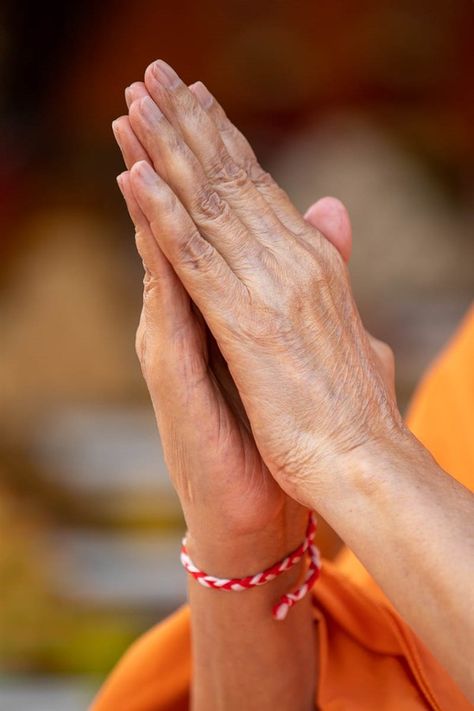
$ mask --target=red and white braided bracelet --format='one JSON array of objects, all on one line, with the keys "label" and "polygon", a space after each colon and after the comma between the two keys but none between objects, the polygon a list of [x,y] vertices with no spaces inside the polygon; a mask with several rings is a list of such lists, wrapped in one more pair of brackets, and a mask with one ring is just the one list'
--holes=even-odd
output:
[{"label": "red and white braided bracelet", "polygon": [[180,558],[182,563],[186,570],[204,587],[228,591],[244,591],[264,584],[274,579],[282,573],[290,569],[300,561],[307,551],[310,562],[304,579],[300,586],[295,590],[282,596],[279,602],[273,607],[272,613],[275,620],[284,620],[288,611],[293,605],[304,597],[319,577],[321,565],[319,550],[314,544],[314,540],[317,524],[314,512],[310,512],[304,542],[286,557],[260,573],[242,578],[231,579],[219,578],[209,575],[201,570],[192,562],[187,551],[186,542],[186,537],[183,537]]}]

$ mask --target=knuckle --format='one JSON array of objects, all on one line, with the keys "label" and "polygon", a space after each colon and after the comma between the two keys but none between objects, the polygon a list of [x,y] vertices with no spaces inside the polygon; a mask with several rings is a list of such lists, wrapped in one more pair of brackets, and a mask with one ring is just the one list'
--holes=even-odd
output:
[{"label": "knuckle", "polygon": [[214,99],[213,99],[209,107],[209,111],[211,114],[214,122],[219,132],[225,140],[229,140],[232,142],[237,138],[240,132],[229,119],[223,107]]},{"label": "knuckle", "polygon": [[223,178],[223,182],[227,182],[228,186],[238,190],[245,188],[249,181],[248,175],[245,169],[232,161],[226,168],[226,172]]},{"label": "knuckle", "polygon": [[153,274],[148,271],[145,274],[143,282],[144,286],[143,291],[143,308],[148,312],[157,302],[160,296],[161,290],[162,288],[158,278]]},{"label": "knuckle", "polygon": [[293,263],[297,272],[297,279],[298,283],[302,288],[313,287],[326,281],[329,273],[328,266],[325,256],[311,245],[295,240],[292,251]]},{"label": "knuckle", "polygon": [[183,109],[184,108],[186,112],[187,119],[191,124],[195,125],[200,126],[205,118],[206,115],[201,105],[194,97],[191,93],[186,90],[182,98]]},{"label": "knuckle", "polygon": [[220,132],[225,138],[234,139],[238,133],[238,131],[228,118],[224,111],[221,107],[216,107],[214,111],[214,119],[217,127]]},{"label": "knuckle", "polygon": [[230,156],[225,149],[219,150],[214,160],[209,165],[208,170],[210,178],[214,184],[218,184],[220,188],[228,189],[232,191],[239,190],[246,186],[249,181],[247,173],[245,169],[234,161]]},{"label": "knuckle", "polygon": [[228,207],[225,201],[221,197],[216,190],[211,189],[208,185],[199,190],[195,198],[195,202],[193,210],[197,215],[205,220],[213,221],[222,217],[226,214]]},{"label": "knuckle", "polygon": [[211,268],[215,261],[215,251],[212,245],[201,237],[197,231],[193,231],[178,242],[177,251],[177,257],[179,261],[183,266],[196,270],[207,271]]},{"label": "knuckle", "polygon": [[168,130],[166,138],[167,147],[171,155],[173,155],[178,159],[183,160],[188,160],[190,156],[190,151],[187,145],[181,136],[178,131],[172,130]]},{"label": "knuckle", "polygon": [[[276,185],[274,180],[270,173],[264,170],[257,161],[252,161],[247,169],[252,180],[255,184],[258,189],[263,189],[263,190],[271,188],[274,189]],[[282,188],[277,188],[280,190]]]}]

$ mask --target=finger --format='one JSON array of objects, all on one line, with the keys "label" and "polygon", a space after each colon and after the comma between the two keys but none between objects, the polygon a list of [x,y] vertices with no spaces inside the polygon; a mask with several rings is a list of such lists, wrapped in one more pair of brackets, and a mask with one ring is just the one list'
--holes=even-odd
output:
[{"label": "finger", "polygon": [[244,280],[248,277],[254,278],[256,265],[261,264],[265,257],[265,247],[251,235],[228,204],[210,183],[199,162],[182,138],[149,96],[132,103],[130,110],[130,123],[136,135],[151,157],[159,174],[181,201],[205,239],[219,252],[235,273]]},{"label": "finger", "polygon": [[207,335],[207,343],[209,359],[209,365],[231,410],[236,418],[245,428],[251,434],[251,427],[243,404],[240,395],[230,371],[227,363],[213,335],[208,330]]},{"label": "finger", "polygon": [[232,311],[231,305],[246,300],[248,291],[229,267],[219,252],[202,236],[185,208],[166,182],[143,160],[134,165],[130,172],[131,186],[136,201],[147,219],[156,240],[192,299],[201,311],[211,329],[216,325],[221,325]]},{"label": "finger", "polygon": [[342,202],[335,198],[331,197],[325,197],[314,203],[305,213],[304,218],[324,235],[324,237],[334,245],[341,255],[346,263],[349,262],[352,246],[352,228],[348,212]]},{"label": "finger", "polygon": [[145,85],[152,98],[175,128],[183,136],[184,140],[201,164],[210,182],[228,203],[251,233],[264,243],[274,247],[276,237],[282,230],[282,224],[257,189],[243,168],[229,155],[215,124],[204,110],[194,95],[171,67],[160,59],[148,66],[145,75]]},{"label": "finger", "polygon": [[[200,323],[202,332],[207,334],[207,343],[209,366],[223,390],[227,395],[227,399],[236,416],[240,416],[243,423],[249,427],[243,406],[230,374],[226,363],[221,354],[214,339],[197,307],[191,304],[191,308],[194,319]],[[136,137],[132,130],[127,116],[118,118],[112,125],[118,143],[121,148],[126,164],[130,167],[137,161],[147,157],[147,154]],[[141,363],[144,359],[144,345],[146,332],[145,323],[145,313],[147,309],[143,308],[141,314],[139,325],[136,335],[136,350]],[[127,202],[130,206],[129,211],[134,213],[135,223],[139,222],[144,229],[151,233],[149,224],[139,207],[129,186],[130,194],[127,198]],[[136,82],[125,90],[126,101],[128,106],[136,99],[141,98],[148,93],[143,83]],[[176,308],[176,299],[171,308],[166,310],[168,315]],[[180,287],[190,303],[190,299],[180,282]],[[118,181],[120,186],[122,176],[119,176]],[[171,267],[175,279],[179,281]],[[128,178],[128,174],[122,175]],[[150,300],[144,298],[145,302]],[[201,350],[205,347],[203,343]],[[147,338],[150,339],[150,332]],[[168,344],[168,354],[170,349]]]},{"label": "finger", "polygon": [[193,317],[189,296],[157,242],[152,231],[148,220],[139,205],[133,192],[129,172],[124,172],[116,179],[125,200],[129,213],[135,227],[135,238],[137,249],[142,259],[145,271],[144,310],[147,317],[153,319],[154,327],[160,338],[166,334],[170,334],[180,329]]},{"label": "finger", "polygon": [[[125,92],[127,104],[130,108],[135,101],[149,96],[148,90],[142,82],[134,82]],[[159,155],[158,151],[154,151],[154,161],[149,160],[154,166],[158,173],[169,175],[169,171],[167,171],[167,167],[163,158],[163,154]],[[130,152],[132,149],[132,144],[135,149],[134,153],[138,154],[138,148],[141,144],[134,134],[131,140],[126,133]],[[235,221],[235,227],[241,237],[245,236],[241,225]],[[122,128],[123,132],[129,127],[133,131],[128,121],[128,127],[124,124],[117,127],[118,129]],[[178,134],[182,135],[179,125],[172,126]],[[142,157],[147,156],[147,152],[141,147]],[[234,268],[238,269],[239,265],[234,263]],[[234,244],[231,251],[235,251],[235,246]],[[249,238],[246,234],[245,238],[246,242]],[[240,253],[242,248],[238,247]],[[245,245],[242,246],[245,250]]]},{"label": "finger", "polygon": [[[202,82],[198,81],[188,87],[203,111],[211,120],[213,125],[212,130],[217,132],[229,156],[240,168],[244,170],[267,204],[271,206],[281,223],[297,234],[301,231],[303,225],[301,214],[295,207],[286,193],[259,164],[254,152],[246,138],[231,122],[227,117],[223,109]],[[134,100],[141,98],[148,93],[147,88],[143,82],[135,82],[125,89],[126,102],[129,109]],[[150,88],[152,88],[153,79],[150,79]],[[194,105],[193,112],[197,111]],[[152,89],[151,95],[155,94]],[[264,205],[263,210],[268,208]]]},{"label": "finger", "polygon": [[129,172],[125,171],[118,176],[116,180],[119,188],[123,196],[131,219],[134,225],[136,234],[140,233],[147,239],[155,244],[155,248],[153,245],[150,251],[152,254],[158,246],[151,231],[148,221],[138,204],[131,189]]},{"label": "finger", "polygon": [[143,305],[135,341],[136,351],[153,400],[158,405],[156,398],[169,391],[170,384],[173,383],[173,401],[175,405],[190,381],[201,382],[203,377],[207,372],[207,352],[205,339],[199,336],[203,332],[197,327],[197,320],[191,305],[191,300],[184,287],[158,245],[149,225],[149,221],[142,211],[133,193],[129,173],[125,172],[119,176],[117,180],[136,228],[136,241],[138,250],[143,260],[145,271],[143,297]]},{"label": "finger", "polygon": [[283,189],[277,184],[270,174],[263,169],[259,163],[253,150],[245,137],[228,118],[225,111],[203,83],[199,81],[189,87],[203,109],[212,120],[217,129],[228,152],[235,162],[242,167],[265,200],[272,208],[279,219],[289,230],[298,235],[304,233],[305,228],[302,216]]},{"label": "finger", "polygon": [[[129,110],[134,102],[150,96],[148,90],[143,82],[135,82],[125,89],[125,98]],[[152,165],[157,173],[161,175],[167,175],[167,169],[162,157],[157,150],[152,156],[148,156],[148,154],[133,131],[129,120],[129,125],[134,137],[136,143],[142,146],[142,152],[149,157],[145,158],[150,165]]]},{"label": "finger", "polygon": [[142,98],[148,94],[148,92],[143,82],[135,82],[128,86],[125,90],[125,98],[128,110],[135,99],[136,100]]},{"label": "finger", "polygon": [[[150,96],[145,84],[137,81],[133,83],[125,89],[125,98],[129,110],[134,102]],[[157,151],[153,156],[148,156],[147,152],[142,145],[133,131],[129,120],[128,124],[132,132],[136,144],[142,146],[142,152],[147,158],[140,158],[145,160],[154,167],[156,172],[162,175],[167,175],[166,166],[161,158],[160,161],[160,156]]]},{"label": "finger", "polygon": [[115,138],[123,156],[126,167],[130,169],[134,163],[142,160],[151,161],[147,153],[131,128],[128,116],[122,116],[112,122],[112,127]]}]

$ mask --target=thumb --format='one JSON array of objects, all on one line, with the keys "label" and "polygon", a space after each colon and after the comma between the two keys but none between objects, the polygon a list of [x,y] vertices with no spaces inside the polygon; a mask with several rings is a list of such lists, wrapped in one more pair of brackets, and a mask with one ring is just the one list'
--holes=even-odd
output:
[{"label": "thumb", "polygon": [[349,261],[352,247],[352,229],[348,212],[342,202],[335,198],[331,197],[324,197],[319,200],[309,207],[304,216],[307,221],[321,232],[324,236],[339,252],[346,263]]}]

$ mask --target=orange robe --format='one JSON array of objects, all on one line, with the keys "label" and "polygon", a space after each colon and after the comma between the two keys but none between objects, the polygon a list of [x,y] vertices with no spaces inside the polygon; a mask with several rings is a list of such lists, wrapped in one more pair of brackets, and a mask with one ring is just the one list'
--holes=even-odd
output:
[{"label": "orange robe", "polygon": [[[334,563],[324,562],[321,577],[312,592],[314,620],[319,623],[320,667],[316,704],[323,711],[409,711],[417,709],[435,709],[439,711],[468,711],[473,709],[444,670],[396,613],[364,568],[349,550],[345,548]],[[474,308],[472,308],[455,337],[422,381],[409,412],[408,422],[414,433],[431,451],[443,468],[466,486],[474,489],[474,440],[471,423],[474,412]],[[184,711],[188,709],[191,668],[189,607],[185,605],[142,637],[129,649],[105,683],[92,706],[92,711]]]}]

